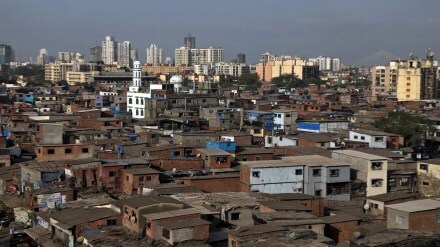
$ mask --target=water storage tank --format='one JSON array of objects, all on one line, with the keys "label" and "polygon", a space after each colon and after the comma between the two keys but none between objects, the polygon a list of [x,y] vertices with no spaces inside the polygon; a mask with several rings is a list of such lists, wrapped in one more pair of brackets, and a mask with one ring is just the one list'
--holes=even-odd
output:
[{"label": "water storage tank", "polygon": [[175,75],[170,78],[170,84],[173,84],[174,86],[174,91],[177,93],[181,92],[183,87],[183,80],[182,76],[178,75]]}]

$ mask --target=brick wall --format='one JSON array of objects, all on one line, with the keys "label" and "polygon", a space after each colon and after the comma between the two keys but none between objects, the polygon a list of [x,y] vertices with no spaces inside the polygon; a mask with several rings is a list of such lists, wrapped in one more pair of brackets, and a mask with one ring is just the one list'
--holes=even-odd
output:
[{"label": "brick wall", "polygon": [[161,158],[163,159],[159,159],[150,161],[153,165],[163,170],[167,171],[171,171],[175,168],[178,170],[200,169],[202,169],[204,164],[204,161],[200,159],[179,159],[165,158]]},{"label": "brick wall", "polygon": [[240,192],[240,180],[238,176],[230,177],[220,177],[216,178],[212,176],[208,179],[176,179],[176,183],[182,183],[186,185],[195,187],[207,192],[213,193],[218,192]]},{"label": "brick wall", "polygon": [[250,190],[250,185],[249,187],[250,181],[250,168],[246,166],[240,165],[240,191],[243,192],[249,192]]},{"label": "brick wall", "polygon": [[437,223],[436,216],[440,214],[440,209],[436,209],[436,210],[423,211],[410,213],[409,216],[409,230],[427,231],[436,232],[440,232],[440,223]]},{"label": "brick wall", "polygon": [[336,243],[340,243],[345,241],[349,241],[350,239],[354,237],[354,232],[359,230],[358,229],[358,222],[356,219],[355,221],[351,221],[343,222],[338,223],[326,224],[325,229],[325,236],[330,238],[334,240]]}]

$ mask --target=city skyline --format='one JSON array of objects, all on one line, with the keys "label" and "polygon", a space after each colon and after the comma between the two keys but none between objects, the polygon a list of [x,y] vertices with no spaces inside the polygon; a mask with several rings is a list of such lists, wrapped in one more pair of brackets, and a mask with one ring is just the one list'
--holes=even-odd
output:
[{"label": "city skyline", "polygon": [[[176,1],[147,3],[136,1],[129,5],[113,1],[106,1],[107,7],[102,9],[102,4],[98,1],[92,3],[88,2],[62,3],[54,1],[46,4],[35,2],[17,1],[4,3],[0,11],[0,20],[9,25],[0,26],[0,33],[3,33],[0,43],[5,43],[14,47],[18,60],[28,61],[30,57],[36,57],[42,46],[53,52],[66,50],[81,52],[88,60],[89,48],[109,34],[119,40],[129,40],[134,48],[143,50],[151,43],[158,43],[164,50],[164,57],[172,57],[175,49],[182,46],[184,37],[189,33],[197,38],[197,47],[221,46],[225,51],[225,60],[230,61],[239,52],[246,54],[249,63],[256,63],[262,53],[269,52],[280,55],[297,55],[305,58],[321,56],[340,57],[343,63],[352,64],[379,51],[384,50],[406,59],[411,49],[422,58],[426,48],[430,47],[439,51],[440,36],[434,31],[440,22],[440,18],[436,13],[436,6],[440,6],[439,1],[427,1],[419,2],[402,0],[397,7],[393,1],[372,1],[356,3],[346,0],[334,2],[319,0],[305,3],[280,0],[276,3],[260,1],[249,7],[250,1],[235,2],[228,0],[215,8],[211,8],[211,4],[196,0],[189,0],[184,3]],[[157,10],[144,13],[143,6]],[[145,61],[145,54],[141,54],[138,60]],[[98,19],[95,14],[98,10],[102,12]],[[116,9],[127,9],[116,14]],[[62,11],[69,8],[68,12]]]}]

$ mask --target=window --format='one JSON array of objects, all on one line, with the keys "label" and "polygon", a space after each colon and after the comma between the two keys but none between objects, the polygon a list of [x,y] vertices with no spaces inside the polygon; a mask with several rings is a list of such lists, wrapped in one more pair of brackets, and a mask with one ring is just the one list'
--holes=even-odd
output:
[{"label": "window", "polygon": [[88,153],[89,152],[89,148],[82,148],[82,153]]},{"label": "window", "polygon": [[254,172],[252,172],[252,176],[255,177],[259,178],[260,176],[260,172],[258,171]]},{"label": "window", "polygon": [[72,153],[72,149],[68,148],[66,149],[65,150],[65,154],[69,154]]},{"label": "window", "polygon": [[383,142],[384,141],[384,137],[375,137],[375,142]]},{"label": "window", "polygon": [[231,240],[232,247],[238,247],[238,245],[236,240]]},{"label": "window", "polygon": [[424,180],[423,182],[422,180],[422,186],[429,186],[429,181]]},{"label": "window", "polygon": [[372,179],[371,181],[372,187],[382,187],[383,179]]},{"label": "window", "polygon": [[437,215],[436,218],[436,223],[440,223],[440,215]]},{"label": "window", "polygon": [[339,177],[339,169],[330,169],[330,176],[333,177]]},{"label": "window", "polygon": [[243,157],[242,160],[243,161],[247,161],[248,160],[247,157]]},{"label": "window", "polygon": [[256,159],[257,161],[262,159],[261,158],[260,156],[256,156]]},{"label": "window", "polygon": [[315,190],[315,196],[321,196],[322,192],[322,190]]},{"label": "window", "polygon": [[209,157],[207,156],[205,156],[205,161],[208,161],[209,159]]},{"label": "window", "polygon": [[321,169],[313,169],[313,176],[321,176]]},{"label": "window", "polygon": [[371,170],[382,170],[382,162],[372,162],[371,168],[373,169]]},{"label": "window", "polygon": [[115,177],[116,176],[116,172],[114,171],[110,171],[109,173],[109,177]]},{"label": "window", "polygon": [[236,212],[235,213],[231,213],[231,220],[239,220],[240,218],[240,213]]},{"label": "window", "polygon": [[323,143],[322,141],[320,144],[321,147],[324,147],[325,145],[324,141]]},{"label": "window", "polygon": [[390,178],[388,182],[389,183],[389,187],[395,187],[396,186],[396,182],[395,178]]},{"label": "window", "polygon": [[137,98],[135,99],[136,105],[139,104],[139,99]]},{"label": "window", "polygon": [[139,104],[143,105],[144,103],[144,99],[142,97],[140,101],[141,103]]},{"label": "window", "polygon": [[428,164],[420,164],[420,170],[423,170],[428,171]]},{"label": "window", "polygon": [[132,104],[133,102],[131,96],[129,99],[128,97],[129,104]]},{"label": "window", "polygon": [[144,181],[144,176],[140,176],[139,179],[139,181]]},{"label": "window", "polygon": [[108,227],[109,226],[113,225],[117,225],[117,220],[115,219],[108,219],[107,222]]},{"label": "window", "polygon": [[295,171],[295,175],[302,175],[303,174],[303,170],[299,169],[296,169]]},{"label": "window", "polygon": [[146,176],[146,181],[151,181],[152,180],[151,176]]},{"label": "window", "polygon": [[370,208],[374,209],[378,209],[378,204],[374,203],[370,203]]},{"label": "window", "polygon": [[164,228],[162,228],[162,237],[166,239],[170,239],[170,231],[168,229]]},{"label": "window", "polygon": [[290,114],[286,114],[286,118],[288,118],[292,116]]},{"label": "window", "polygon": [[361,136],[360,140],[361,138],[361,140],[365,140],[365,136]]},{"label": "window", "polygon": [[272,137],[268,137],[268,144],[272,144],[273,140],[272,141]]},{"label": "window", "polygon": [[126,181],[129,181],[129,176],[126,176]]},{"label": "window", "polygon": [[356,135],[354,135],[354,139],[358,139],[358,136]]},{"label": "window", "polygon": [[49,155],[55,154],[55,150],[53,149],[48,149],[47,152],[47,154],[51,154]]},{"label": "window", "polygon": [[407,177],[400,178],[400,182],[399,180],[400,186],[409,186],[410,184],[410,179],[408,177]]}]

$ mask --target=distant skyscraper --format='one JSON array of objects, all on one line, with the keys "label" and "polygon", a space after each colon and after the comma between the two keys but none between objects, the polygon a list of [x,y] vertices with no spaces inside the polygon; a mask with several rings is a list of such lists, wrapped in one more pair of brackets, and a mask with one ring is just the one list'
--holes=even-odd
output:
[{"label": "distant skyscraper", "polygon": [[69,52],[58,52],[58,61],[70,63],[74,58],[75,57],[75,53]]},{"label": "distant skyscraper", "polygon": [[118,51],[117,60],[119,65],[122,66],[126,67],[130,67],[130,54],[131,46],[129,41],[125,41],[121,43],[118,43]]},{"label": "distant skyscraper", "polygon": [[217,47],[201,48],[190,49],[184,46],[179,48],[175,49],[175,65],[189,65],[208,64],[212,64],[220,62],[223,62],[224,55],[224,51],[221,47]]},{"label": "distant skyscraper", "polygon": [[237,63],[246,63],[246,61],[245,54],[243,53],[238,53],[237,56]]},{"label": "distant skyscraper", "polygon": [[188,48],[193,49],[197,46],[194,45],[196,45],[195,41],[195,37],[189,34],[188,36],[184,37],[184,46]]},{"label": "distant skyscraper", "polygon": [[137,49],[131,49],[130,52],[130,67],[134,67],[133,66],[134,61],[137,61],[138,59],[138,53]]},{"label": "distant skyscraper", "polygon": [[314,62],[315,63],[319,66],[319,70],[322,71],[336,71],[340,70],[340,59],[338,58],[326,57],[320,56],[318,57],[309,59],[310,62]]},{"label": "distant skyscraper", "polygon": [[4,44],[0,44],[0,64],[6,64],[11,62],[12,60],[13,62],[13,51],[11,47],[11,46]]},{"label": "distant skyscraper", "polygon": [[98,45],[97,46],[90,48],[90,60],[91,62],[95,62],[102,61],[102,47]]},{"label": "distant skyscraper", "polygon": [[275,59],[275,55],[267,52],[267,53],[262,54],[261,57],[260,62],[264,63],[268,63],[266,62],[271,61]]},{"label": "distant skyscraper", "polygon": [[105,40],[103,41],[102,42],[102,62],[103,60],[104,64],[108,64],[110,65],[117,61],[117,42],[115,42],[114,38],[110,36],[106,36]]},{"label": "distant skyscraper", "polygon": [[149,48],[146,49],[146,58],[147,56],[146,63],[149,64],[150,64],[154,66],[159,66],[163,61],[163,49],[158,47],[156,44],[151,44]]},{"label": "distant skyscraper", "polygon": [[176,48],[175,51],[175,65],[190,65],[191,61],[190,59],[191,49],[187,47],[183,46],[184,47]]},{"label": "distant skyscraper", "polygon": [[42,48],[42,50],[41,48],[38,56],[37,59],[37,64],[41,65],[45,65],[47,62],[47,60],[48,52],[46,48]]},{"label": "distant skyscraper", "polygon": [[164,60],[164,64],[169,65],[173,65],[173,61],[171,57],[166,57],[165,62]]}]

